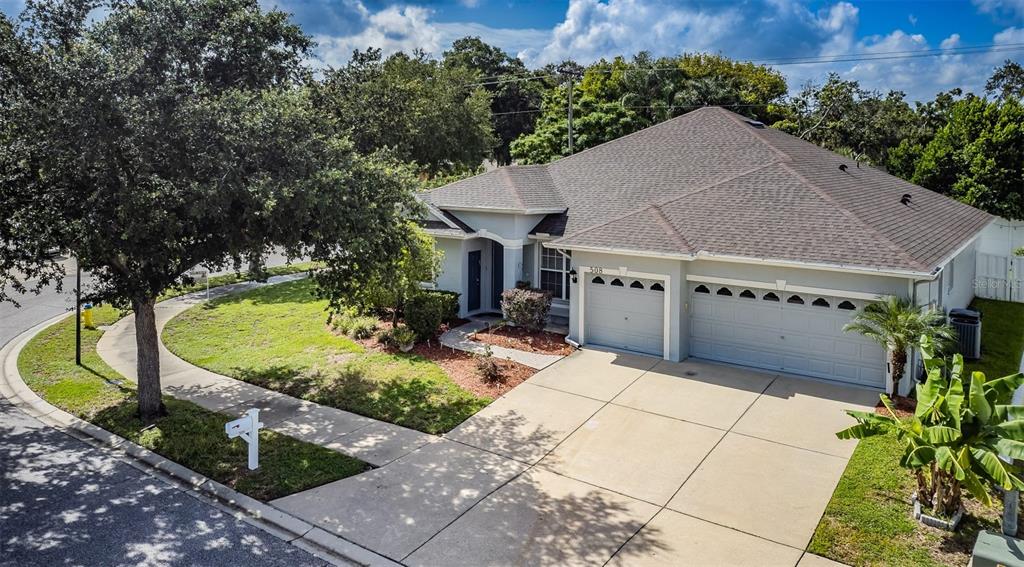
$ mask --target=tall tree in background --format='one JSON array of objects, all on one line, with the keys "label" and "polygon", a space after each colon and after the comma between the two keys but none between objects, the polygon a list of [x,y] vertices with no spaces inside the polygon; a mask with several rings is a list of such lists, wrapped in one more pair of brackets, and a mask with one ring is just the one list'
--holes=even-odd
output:
[{"label": "tall tree in background", "polygon": [[[601,60],[585,68],[582,79],[574,87],[574,149],[582,150],[704,106],[719,105],[765,121],[771,121],[780,116],[779,104],[786,92],[786,83],[781,74],[767,67],[732,60],[718,55],[694,54],[654,59],[647,53],[640,53],[631,60],[618,57],[611,61]],[[545,163],[568,153],[568,128],[567,122],[568,84],[561,83],[545,94],[543,110],[534,133],[521,137],[512,144],[512,155],[522,163]]]},{"label": "tall tree in background", "polygon": [[29,3],[19,27],[0,17],[0,258],[0,299],[14,300],[11,293],[58,282],[64,271],[46,252],[54,248],[67,249],[95,274],[97,298],[130,307],[135,312],[140,416],[150,421],[162,414],[158,342],[154,310],[155,299],[196,264],[221,266],[247,258],[258,272],[261,255],[279,245],[291,256],[307,255],[327,265],[316,277],[325,293],[338,295],[362,279],[374,277],[409,238],[402,212],[413,206],[409,178],[376,160],[363,158],[309,99],[305,86],[309,39],[280,11],[262,11],[257,0],[116,0],[106,3],[72,0],[60,3]]},{"label": "tall tree in background", "polygon": [[372,48],[354,53],[347,66],[328,72],[316,94],[318,104],[346,128],[360,152],[369,153],[386,149],[399,160],[417,164],[422,171],[432,176],[459,170],[476,169],[491,153],[496,143],[491,124],[491,95],[484,88],[467,88],[479,77],[474,71],[460,66],[446,66],[420,52],[409,55],[399,52],[384,59],[380,50]]},{"label": "tall tree in background", "polygon": [[450,49],[444,53],[444,65],[451,68],[466,68],[477,72],[482,87],[491,93],[491,112],[493,128],[498,140],[493,152],[493,159],[499,165],[511,164],[510,144],[514,139],[533,131],[536,118],[535,110],[539,108],[542,100],[543,86],[539,81],[527,78],[534,76],[518,58],[512,57],[499,48],[487,44],[477,37],[465,37],[455,41]]},{"label": "tall tree in background", "polygon": [[1000,99],[1015,98],[1020,98],[1024,97],[1024,67],[1014,61],[1008,59],[1004,61],[1004,64],[995,70],[993,74],[986,83],[986,92],[990,94],[996,94]]},{"label": "tall tree in background", "polygon": [[877,165],[887,165],[890,150],[907,138],[920,139],[922,134],[919,117],[905,100],[904,92],[892,91],[886,94],[862,89],[857,81],[846,81],[833,72],[823,85],[809,84],[790,101],[790,116],[773,124],[777,128],[834,151]]},{"label": "tall tree in background", "polygon": [[937,131],[933,139],[923,146],[915,160],[911,181],[938,192],[943,193],[995,215],[1016,220],[1024,220],[1024,113],[1024,106],[1020,99],[1011,97],[1001,101],[989,101],[973,95],[969,95],[953,104],[946,124]]}]

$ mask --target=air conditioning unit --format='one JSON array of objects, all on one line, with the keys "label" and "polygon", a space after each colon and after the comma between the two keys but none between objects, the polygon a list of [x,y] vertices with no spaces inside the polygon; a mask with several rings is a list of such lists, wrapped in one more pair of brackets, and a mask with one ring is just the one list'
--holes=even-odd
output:
[{"label": "air conditioning unit", "polygon": [[981,355],[981,313],[970,309],[952,309],[949,313],[949,319],[957,334],[958,340],[958,352],[966,359],[979,359]]}]

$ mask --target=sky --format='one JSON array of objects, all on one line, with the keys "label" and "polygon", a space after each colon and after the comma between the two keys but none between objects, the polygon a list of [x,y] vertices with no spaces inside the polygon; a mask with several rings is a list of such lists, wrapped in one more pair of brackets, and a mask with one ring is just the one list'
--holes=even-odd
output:
[{"label": "sky", "polygon": [[[822,82],[832,70],[871,89],[904,91],[911,100],[929,100],[938,92],[957,87],[980,93],[992,69],[1008,58],[1024,62],[1024,0],[922,0],[910,1],[856,0],[827,1],[771,0],[690,1],[644,0],[415,0],[400,3],[376,0],[259,0],[264,7],[285,10],[317,41],[315,65],[342,66],[354,50],[374,46],[388,53],[419,48],[438,56],[457,39],[471,34],[520,58],[531,68],[568,59],[587,63],[621,54],[629,56],[645,49],[657,56],[699,51],[718,53],[734,58],[771,63],[784,74],[793,93],[809,81]],[[841,57],[845,61],[792,65],[792,58]],[[22,0],[0,0],[0,10],[12,16],[21,10]],[[886,56],[894,52],[911,57],[866,61],[849,59]]]}]

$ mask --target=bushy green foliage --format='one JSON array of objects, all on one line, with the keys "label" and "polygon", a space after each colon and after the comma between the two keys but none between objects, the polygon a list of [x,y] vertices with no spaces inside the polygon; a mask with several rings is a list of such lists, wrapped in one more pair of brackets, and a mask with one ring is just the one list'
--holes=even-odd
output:
[{"label": "bushy green foliage", "polygon": [[503,290],[501,298],[501,307],[506,319],[517,326],[536,331],[542,330],[546,324],[551,305],[552,298],[550,292],[534,289],[514,289]]},{"label": "bushy green foliage", "polygon": [[1024,460],[1024,406],[1011,404],[1014,393],[1024,382],[1024,374],[1019,373],[996,379],[988,379],[982,372],[973,372],[969,379],[964,378],[962,355],[957,354],[949,361],[934,357],[935,349],[929,337],[921,337],[921,350],[928,374],[927,380],[916,387],[917,404],[914,415],[903,419],[895,413],[888,396],[881,396],[888,415],[871,412],[847,411],[859,423],[836,434],[841,439],[858,439],[894,433],[905,448],[900,465],[911,470],[917,481],[918,499],[936,513],[948,517],[961,508],[961,489],[965,490],[986,505],[991,503],[990,488],[995,485],[1005,490],[1024,489],[1019,466],[1002,460],[1001,455]]},{"label": "bushy green foliage", "polygon": [[420,340],[429,340],[435,337],[450,310],[450,296],[440,294],[421,292],[411,297],[406,304],[404,314],[405,323],[413,331]]},{"label": "bushy green foliage", "polygon": [[443,305],[442,313],[444,322],[450,322],[458,318],[460,309],[459,302],[460,293],[447,290],[423,290],[425,294],[438,296],[437,300]]},{"label": "bushy green foliage", "polygon": [[476,361],[476,369],[485,380],[493,382],[500,381],[503,377],[502,369],[493,355],[493,348],[489,345],[485,345],[483,353],[475,355]]},{"label": "bushy green foliage", "polygon": [[332,326],[339,332],[356,339],[367,339],[373,336],[377,329],[378,321],[375,317],[361,315],[353,308],[348,308],[336,314],[332,317],[331,322]]}]

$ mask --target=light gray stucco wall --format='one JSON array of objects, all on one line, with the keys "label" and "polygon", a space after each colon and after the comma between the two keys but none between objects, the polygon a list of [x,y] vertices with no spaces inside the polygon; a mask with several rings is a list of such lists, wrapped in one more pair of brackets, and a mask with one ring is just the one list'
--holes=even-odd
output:
[{"label": "light gray stucco wall", "polygon": [[471,211],[450,211],[457,217],[462,220],[475,230],[484,230],[508,240],[525,240],[530,231],[543,219],[545,215],[523,215],[499,213],[487,213]]},{"label": "light gray stucco wall", "polygon": [[519,280],[528,281],[534,287],[538,285],[539,281],[535,271],[537,268],[535,258],[540,243],[532,243],[524,246],[523,251],[523,267],[522,272],[519,276]]},{"label": "light gray stucco wall", "polygon": [[461,239],[435,238],[436,249],[442,252],[444,256],[441,262],[440,271],[435,281],[436,288],[460,293],[460,314],[465,313],[466,303],[463,282],[465,278],[464,271],[466,264],[464,245],[466,241]]},{"label": "light gray stucco wall", "polygon": [[[975,289],[977,242],[970,245],[943,267],[940,277],[941,291],[942,295],[941,306],[947,313],[950,309],[968,307],[975,294]],[[949,287],[952,279],[952,288]]]},{"label": "light gray stucco wall", "polygon": [[909,297],[910,290],[908,279],[869,274],[860,274],[799,268],[780,267],[709,260],[696,260],[689,263],[687,270],[689,274],[716,277],[748,280],[775,284],[777,280],[784,280],[787,285],[794,285],[905,297]]}]

